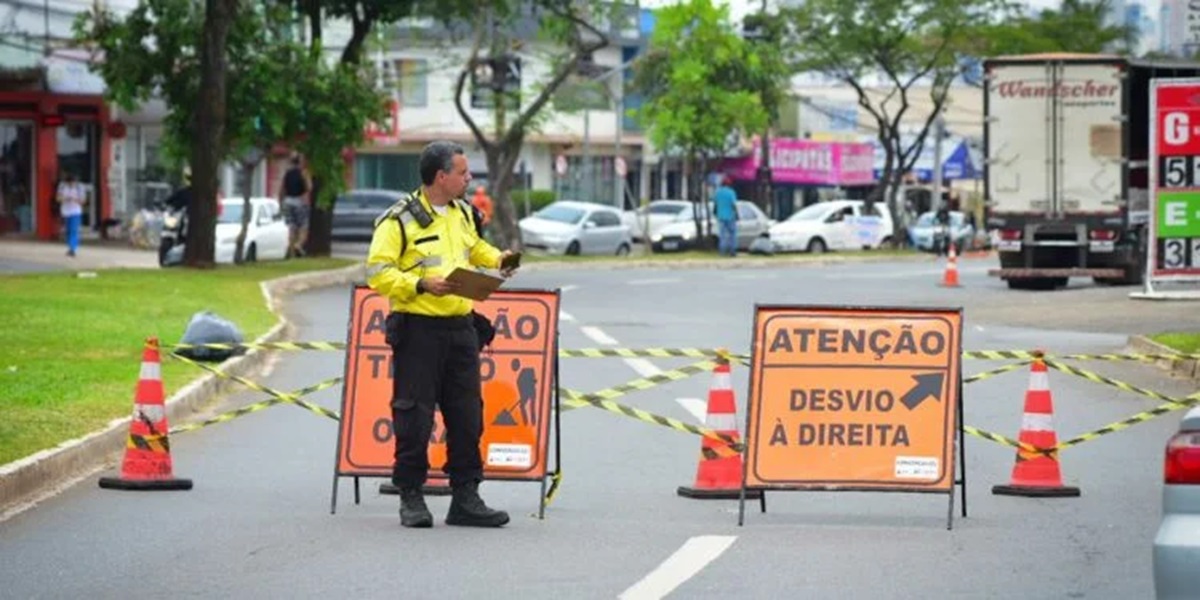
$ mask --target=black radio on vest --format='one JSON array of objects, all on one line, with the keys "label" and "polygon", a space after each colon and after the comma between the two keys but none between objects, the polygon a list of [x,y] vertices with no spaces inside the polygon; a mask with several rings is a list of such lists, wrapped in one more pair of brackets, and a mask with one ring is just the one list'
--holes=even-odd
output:
[{"label": "black radio on vest", "polygon": [[285,195],[291,197],[299,197],[304,195],[307,191],[307,185],[300,168],[291,168],[285,173],[283,184]]}]

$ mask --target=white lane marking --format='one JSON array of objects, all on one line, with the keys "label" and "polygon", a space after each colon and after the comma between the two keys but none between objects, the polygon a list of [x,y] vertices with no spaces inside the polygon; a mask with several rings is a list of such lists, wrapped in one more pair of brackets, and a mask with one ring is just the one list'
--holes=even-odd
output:
[{"label": "white lane marking", "polygon": [[623,360],[636,372],[642,377],[648,377],[662,373],[662,370],[652,363],[643,358],[627,358]]},{"label": "white lane marking", "polygon": [[566,322],[573,322],[576,320],[574,316],[560,309],[560,320]]},{"label": "white lane marking", "polygon": [[703,400],[696,398],[677,398],[676,401],[686,410],[695,417],[696,421],[700,423],[705,423],[707,418],[707,403]]},{"label": "white lane marking", "polygon": [[649,285],[671,283],[680,283],[682,280],[678,278],[661,278],[659,279],[652,279],[632,280],[625,282],[630,285]]},{"label": "white lane marking", "polygon": [[689,539],[684,545],[644,578],[626,590],[618,597],[622,600],[646,600],[663,598],[700,571],[708,564],[717,558],[735,542],[737,536],[698,536]]},{"label": "white lane marking", "polygon": [[582,326],[581,329],[582,333],[595,342],[604,345],[616,345],[619,343],[615,339],[609,336],[597,327],[591,326]]},{"label": "white lane marking", "polygon": [[780,276],[775,273],[750,273],[748,274],[732,274],[723,276],[725,279],[734,280],[755,280],[776,279]]},{"label": "white lane marking", "polygon": [[564,285],[559,288],[560,292],[566,292],[574,290],[579,288],[579,285],[570,284],[568,285]]}]

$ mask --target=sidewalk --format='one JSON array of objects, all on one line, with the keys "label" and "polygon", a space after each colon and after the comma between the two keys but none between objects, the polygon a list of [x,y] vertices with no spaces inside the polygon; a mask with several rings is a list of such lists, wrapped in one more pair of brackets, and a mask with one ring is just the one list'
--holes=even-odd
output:
[{"label": "sidewalk", "polygon": [[95,238],[82,240],[76,257],[67,257],[65,244],[58,241],[42,241],[26,239],[9,239],[0,237],[0,273],[30,272],[52,270],[88,270],[122,268],[158,268],[156,251],[134,248],[128,242],[115,240],[103,241]]}]

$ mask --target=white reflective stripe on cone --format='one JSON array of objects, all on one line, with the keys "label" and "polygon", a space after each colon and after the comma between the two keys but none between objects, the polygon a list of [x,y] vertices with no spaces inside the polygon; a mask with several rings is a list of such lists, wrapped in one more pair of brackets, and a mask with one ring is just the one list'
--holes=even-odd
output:
[{"label": "white reflective stripe on cone", "polygon": [[719,390],[728,390],[732,389],[731,377],[730,373],[722,373],[714,373],[712,381],[710,385],[710,389]]},{"label": "white reflective stripe on cone", "polygon": [[1031,372],[1029,383],[1029,391],[1044,391],[1049,389],[1048,380],[1048,372]]},{"label": "white reflective stripe on cone", "polygon": [[710,414],[705,418],[705,425],[710,429],[718,431],[724,431],[737,430],[738,426],[736,416],[732,414],[726,413]]},{"label": "white reflective stripe on cone", "polygon": [[147,380],[161,380],[161,368],[160,363],[154,362],[142,362],[140,370],[140,379]]},{"label": "white reflective stripe on cone", "polygon": [[1026,412],[1023,416],[1022,423],[1022,430],[1027,431],[1053,431],[1053,420],[1052,415],[1048,414],[1030,413]]},{"label": "white reflective stripe on cone", "polygon": [[142,415],[146,419],[154,423],[162,421],[165,417],[165,408],[161,405],[136,404],[134,409],[133,418],[136,421],[142,421]]}]

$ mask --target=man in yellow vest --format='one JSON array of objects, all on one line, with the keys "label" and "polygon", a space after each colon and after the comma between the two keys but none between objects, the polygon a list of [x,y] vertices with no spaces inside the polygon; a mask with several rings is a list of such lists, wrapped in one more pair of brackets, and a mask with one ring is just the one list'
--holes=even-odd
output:
[{"label": "man in yellow vest", "polygon": [[[368,286],[389,299],[392,311],[387,320],[387,340],[393,351],[393,391],[391,404],[396,443],[392,481],[400,491],[400,520],[405,527],[431,527],[434,521],[421,492],[428,473],[428,448],[436,405],[442,412],[448,446],[446,470],[452,487],[452,500],[445,521],[448,525],[499,527],[510,521],[507,513],[489,508],[477,494],[483,474],[479,445],[483,427],[479,352],[494,333],[486,319],[474,313],[472,300],[456,295],[457,287],[445,277],[457,267],[499,268],[511,251],[501,252],[479,237],[472,208],[463,198],[471,177],[462,146],[441,140],[425,146],[418,161],[422,186],[378,218],[367,258]],[[514,269],[501,269],[502,276],[509,277]]]}]

